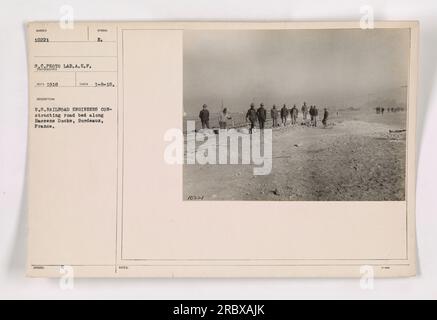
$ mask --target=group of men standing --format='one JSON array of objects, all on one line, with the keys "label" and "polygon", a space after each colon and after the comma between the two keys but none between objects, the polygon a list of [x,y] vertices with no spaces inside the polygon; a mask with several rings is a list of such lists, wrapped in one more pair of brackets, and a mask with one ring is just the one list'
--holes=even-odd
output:
[{"label": "group of men standing", "polygon": [[265,108],[263,103],[261,103],[259,108],[255,110],[255,106],[254,103],[251,103],[250,108],[247,112],[246,115],[246,120],[249,121],[250,125],[249,132],[252,133],[256,123],[258,120],[259,126],[260,130],[264,129],[265,122],[267,119],[267,112]]},{"label": "group of men standing", "polygon": [[[308,108],[305,101],[302,107],[303,118],[304,122],[306,122],[308,118],[308,113],[310,117],[310,124],[313,126],[317,127],[318,115],[319,112],[317,107],[314,105],[312,105]],[[327,108],[325,108],[322,122],[325,124],[327,120],[328,116],[328,113]]]},{"label": "group of men standing", "polygon": [[[286,127],[288,116],[290,115],[292,125],[297,124],[297,120],[299,111],[295,104],[290,110],[285,104],[279,110],[274,103],[270,111],[270,115],[272,119],[272,127],[279,127],[279,118],[281,118],[282,125]],[[260,129],[264,129],[266,118],[266,111],[262,102],[257,110],[254,105],[254,104],[252,103],[246,115],[246,119],[250,124],[250,131],[251,133],[257,121]],[[316,106],[310,106],[310,108],[306,105],[305,101],[301,109],[303,116],[303,120],[306,122],[309,114],[311,118],[311,126],[317,126],[318,110]],[[328,112],[325,107],[323,122],[325,126],[328,116]]]},{"label": "group of men standing", "polygon": [[282,108],[279,111],[276,107],[276,105],[273,105],[271,111],[271,117],[273,122],[272,127],[278,127],[279,125],[278,120],[280,115],[283,126],[285,126],[287,122],[288,115],[292,116],[291,117],[291,123],[293,124],[297,124],[298,110],[295,104],[292,109],[288,109],[285,104],[284,104]]},{"label": "group of men standing", "polygon": [[316,106],[311,106],[309,110],[309,112],[311,119],[311,123],[313,126],[317,127],[318,114],[318,110]]},{"label": "group of men standing", "polygon": [[[290,110],[284,103],[284,106],[279,110],[274,103],[270,111],[270,115],[272,119],[272,127],[278,127],[279,125],[278,121],[280,116],[283,126],[286,126],[289,114],[291,118],[291,124],[295,125],[297,122],[298,115],[299,111],[295,104]],[[250,124],[249,132],[252,133],[257,121],[259,125],[259,129],[263,130],[267,119],[267,112],[262,102],[259,108],[255,109],[254,103],[251,103],[250,107],[246,114],[246,119]],[[301,108],[303,121],[307,124],[308,114],[310,115],[310,125],[317,127],[318,113],[317,106],[313,105],[308,108],[305,101]],[[209,112],[205,103],[199,114],[199,117],[201,121],[202,129],[209,128]],[[226,127],[226,119],[231,119],[226,107],[220,115],[219,120],[220,128],[225,129]],[[322,123],[326,126],[329,112],[326,107],[324,111]]]}]

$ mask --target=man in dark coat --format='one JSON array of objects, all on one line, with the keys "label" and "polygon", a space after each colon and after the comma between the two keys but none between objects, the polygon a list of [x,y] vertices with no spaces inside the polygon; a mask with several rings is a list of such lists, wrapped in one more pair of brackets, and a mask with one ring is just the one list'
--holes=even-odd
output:
[{"label": "man in dark coat", "polygon": [[314,121],[314,106],[311,105],[309,109],[310,118],[311,126],[313,125]]},{"label": "man in dark coat", "polygon": [[251,135],[255,126],[255,124],[257,120],[257,111],[256,111],[253,103],[251,103],[250,108],[247,112],[246,115],[246,121],[249,121],[250,123],[250,127],[249,131]]},{"label": "man in dark coat", "polygon": [[263,103],[261,103],[260,106],[257,111],[258,120],[260,129],[262,130],[264,129],[264,125],[267,117],[267,114]]},{"label": "man in dark coat", "polygon": [[323,117],[322,122],[324,126],[325,127],[326,127],[329,114],[328,110],[326,109],[328,108],[324,108],[324,113]]},{"label": "man in dark coat", "polygon": [[276,105],[273,105],[272,109],[271,110],[272,126],[272,127],[276,127],[278,126],[278,122],[279,114],[278,109],[276,109]]},{"label": "man in dark coat", "polygon": [[313,107],[314,121],[314,126],[317,127],[318,111],[317,107],[315,106]]},{"label": "man in dark coat", "polygon": [[289,112],[285,104],[284,104],[282,108],[281,109],[281,117],[283,126],[285,126],[287,121],[288,113]]},{"label": "man in dark coat", "polygon": [[208,105],[204,104],[202,109],[199,114],[199,119],[200,117],[202,129],[208,128],[209,130],[209,111],[207,110],[207,106]]}]

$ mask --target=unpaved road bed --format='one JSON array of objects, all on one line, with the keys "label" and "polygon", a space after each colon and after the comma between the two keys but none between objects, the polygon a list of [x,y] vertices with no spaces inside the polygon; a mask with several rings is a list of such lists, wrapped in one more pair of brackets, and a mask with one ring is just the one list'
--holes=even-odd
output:
[{"label": "unpaved road bed", "polygon": [[357,201],[404,200],[405,168],[406,147],[405,142],[405,132],[389,132],[400,129],[399,125],[350,120],[340,122],[328,129],[300,126],[280,128],[273,131],[273,166],[271,174],[264,176],[253,176],[253,165],[184,165],[184,199],[194,196],[207,200],[252,200],[337,201],[352,200]]}]

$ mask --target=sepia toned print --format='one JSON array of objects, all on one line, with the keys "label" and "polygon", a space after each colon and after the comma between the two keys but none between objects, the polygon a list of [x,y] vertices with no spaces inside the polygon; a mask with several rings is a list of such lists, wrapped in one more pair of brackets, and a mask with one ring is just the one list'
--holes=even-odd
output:
[{"label": "sepia toned print", "polygon": [[[343,29],[317,30],[184,30],[183,69],[185,159],[183,173],[183,196],[185,200],[383,201],[405,200],[407,108],[409,72],[410,29]],[[263,174],[254,174],[256,166],[265,169]]]},{"label": "sepia toned print", "polygon": [[361,30],[360,22],[79,22],[66,31],[56,22],[35,22],[27,24],[29,80],[29,133],[27,182],[28,232],[27,276],[38,277],[395,277],[416,275],[415,206],[415,137],[419,26],[417,22],[375,22],[375,30]]}]

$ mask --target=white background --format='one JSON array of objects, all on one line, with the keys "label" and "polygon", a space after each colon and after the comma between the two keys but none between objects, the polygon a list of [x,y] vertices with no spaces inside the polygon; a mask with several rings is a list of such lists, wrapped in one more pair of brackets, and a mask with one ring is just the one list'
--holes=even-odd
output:
[{"label": "white background", "polygon": [[[437,191],[437,151],[436,147],[437,131],[437,85],[436,81],[437,63],[437,0],[411,0],[371,1],[345,0],[341,1],[311,0],[300,1],[284,0],[257,1],[253,0],[242,1],[220,0],[215,1],[197,0],[186,1],[154,0],[101,0],[97,1],[85,0],[58,1],[54,0],[0,0],[0,227],[0,298],[124,298],[157,299],[251,299],[364,298],[437,298]],[[417,137],[417,206],[418,276],[414,278],[375,280],[373,290],[361,290],[359,279],[95,279],[75,279],[73,290],[62,290],[57,279],[29,279],[24,277],[26,249],[25,174],[27,131],[27,75],[25,33],[24,22],[34,20],[57,20],[61,17],[60,8],[64,5],[72,5],[75,20],[225,20],[361,20],[360,6],[372,5],[376,20],[419,20],[421,25]]]}]

